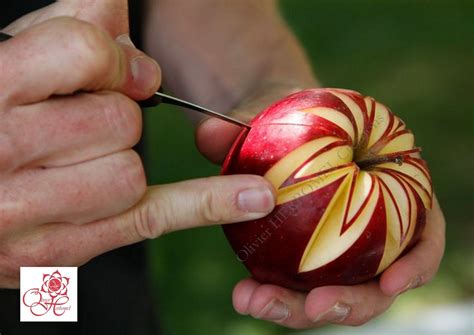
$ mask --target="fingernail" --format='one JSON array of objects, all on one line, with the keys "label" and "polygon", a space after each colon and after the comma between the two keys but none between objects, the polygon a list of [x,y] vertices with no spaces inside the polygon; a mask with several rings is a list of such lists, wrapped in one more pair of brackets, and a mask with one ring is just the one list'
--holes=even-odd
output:
[{"label": "fingernail", "polygon": [[268,188],[264,187],[260,187],[256,188],[252,188],[246,189],[238,193],[238,205],[240,210],[245,212],[254,213],[269,213],[273,209],[274,205],[274,195]]},{"label": "fingernail", "polygon": [[395,295],[399,295],[411,289],[412,289],[416,288],[420,286],[422,282],[422,278],[418,275],[408,283],[405,287],[398,291],[397,291]]},{"label": "fingernail", "polygon": [[143,56],[139,56],[131,59],[131,71],[134,82],[137,87],[142,90],[146,92],[155,87],[159,80],[160,70],[158,64],[153,60],[148,57]]},{"label": "fingernail", "polygon": [[418,275],[410,282],[409,289],[413,289],[418,287],[422,284],[422,280],[421,276],[418,276]]},{"label": "fingernail", "polygon": [[272,299],[261,311],[256,317],[256,318],[260,319],[276,321],[280,321],[284,320],[289,317],[290,312],[286,304],[277,299]]},{"label": "fingernail", "polygon": [[136,48],[129,35],[127,34],[123,34],[119,36],[116,39],[117,42],[131,47]]},{"label": "fingernail", "polygon": [[345,304],[338,302],[334,305],[334,306],[325,312],[322,313],[317,316],[313,321],[314,322],[324,321],[329,322],[340,322],[346,319],[351,311],[351,307]]}]

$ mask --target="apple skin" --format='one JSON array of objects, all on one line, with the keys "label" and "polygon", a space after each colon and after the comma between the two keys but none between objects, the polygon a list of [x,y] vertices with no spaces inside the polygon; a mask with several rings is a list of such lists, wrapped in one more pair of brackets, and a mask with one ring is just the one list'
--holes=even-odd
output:
[{"label": "apple skin", "polygon": [[383,105],[354,91],[324,88],[306,90],[295,93],[271,105],[252,120],[250,130],[243,129],[228,153],[221,174],[254,174],[263,176],[271,182],[277,191],[277,205],[270,215],[260,219],[223,226],[224,232],[239,260],[243,262],[256,280],[302,291],[325,285],[352,285],[367,281],[379,274],[402,254],[411,248],[419,238],[425,223],[426,209],[431,207],[432,193],[431,179],[425,162],[419,158],[418,148],[414,147],[414,137],[402,121]]}]

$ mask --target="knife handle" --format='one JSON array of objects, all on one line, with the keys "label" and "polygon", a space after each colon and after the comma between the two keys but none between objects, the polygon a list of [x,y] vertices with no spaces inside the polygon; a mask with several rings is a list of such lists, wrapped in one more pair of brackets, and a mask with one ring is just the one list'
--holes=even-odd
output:
[{"label": "knife handle", "polygon": [[0,32],[0,42],[6,41],[7,40],[11,38],[12,38],[12,36],[2,32]]}]

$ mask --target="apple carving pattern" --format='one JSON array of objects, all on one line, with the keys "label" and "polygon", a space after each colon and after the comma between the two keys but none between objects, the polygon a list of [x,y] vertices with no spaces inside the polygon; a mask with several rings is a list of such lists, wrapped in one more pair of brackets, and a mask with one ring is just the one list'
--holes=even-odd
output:
[{"label": "apple carving pattern", "polygon": [[223,226],[224,232],[237,255],[257,280],[305,291],[322,285],[350,285],[366,281],[379,274],[418,240],[425,223],[426,209],[431,208],[432,184],[427,165],[419,156],[420,149],[415,146],[414,136],[404,123],[385,106],[370,97],[365,97],[354,91],[339,89],[310,89],[295,93],[271,105],[251,121],[251,130],[243,130],[229,152],[222,170],[222,174],[240,174],[245,173],[262,175],[271,182],[277,191],[277,206],[271,214],[261,219]]}]

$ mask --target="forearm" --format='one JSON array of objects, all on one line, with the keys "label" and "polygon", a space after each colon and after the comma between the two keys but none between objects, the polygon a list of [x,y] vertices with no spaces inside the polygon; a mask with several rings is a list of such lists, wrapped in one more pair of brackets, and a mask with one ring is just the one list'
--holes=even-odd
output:
[{"label": "forearm", "polygon": [[269,103],[298,89],[317,86],[308,61],[302,49],[279,15],[277,5],[271,1],[247,1],[239,0],[222,2],[213,0],[181,2],[166,0],[162,1],[150,1],[148,12],[145,40],[147,51],[160,62],[163,72],[163,85],[175,94],[222,111],[233,110],[237,107],[246,110],[247,114],[253,114],[252,108],[259,110]]}]

